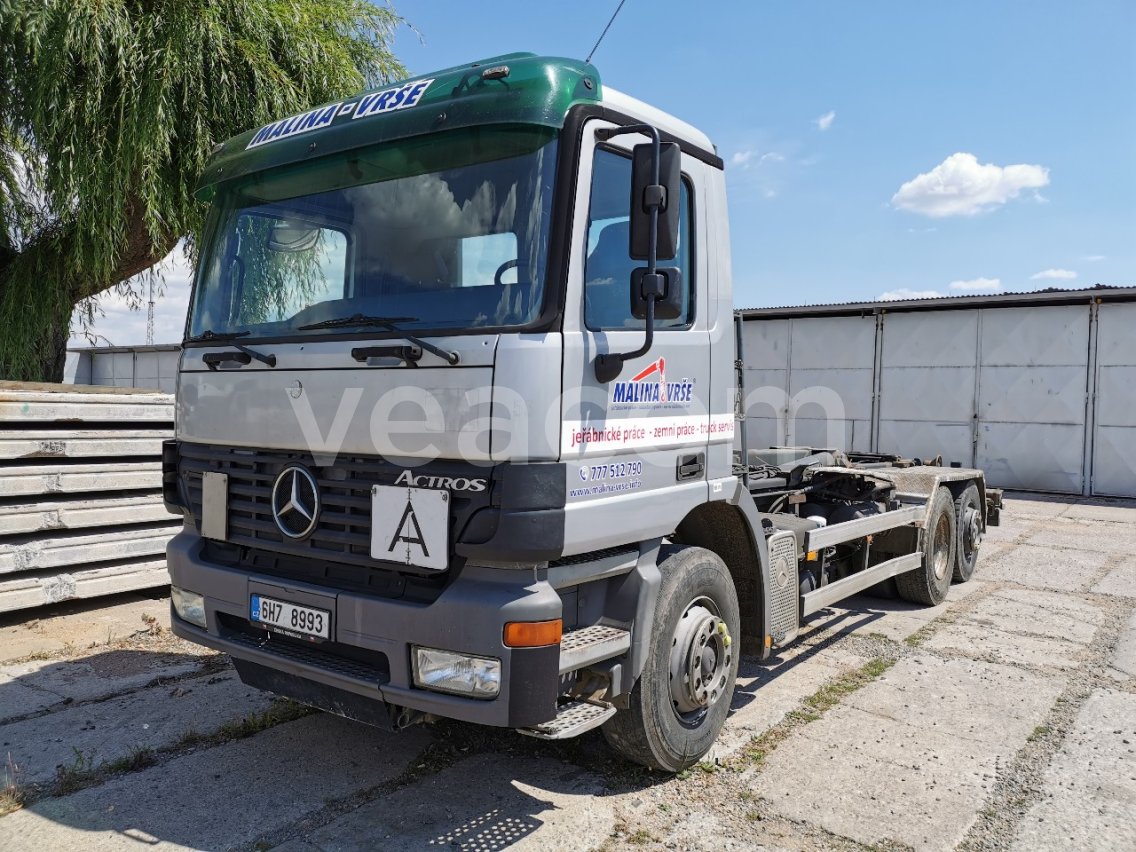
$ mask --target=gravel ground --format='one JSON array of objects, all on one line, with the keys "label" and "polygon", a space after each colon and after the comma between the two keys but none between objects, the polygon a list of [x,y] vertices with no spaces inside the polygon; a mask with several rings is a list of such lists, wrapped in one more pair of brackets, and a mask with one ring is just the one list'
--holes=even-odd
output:
[{"label": "gravel ground", "polygon": [[0,849],[198,848],[306,852],[355,849],[760,849],[1133,849],[1136,841],[1136,502],[1063,500],[1020,495],[1008,500],[1001,527],[990,531],[973,581],[953,588],[946,604],[928,609],[880,598],[861,597],[818,614],[794,645],[767,661],[743,660],[728,726],[706,762],[676,777],[654,774],[614,760],[597,732],[557,745],[450,721],[393,735],[283,702],[239,684],[226,659],[169,635],[166,598],[131,595],[0,621]]}]

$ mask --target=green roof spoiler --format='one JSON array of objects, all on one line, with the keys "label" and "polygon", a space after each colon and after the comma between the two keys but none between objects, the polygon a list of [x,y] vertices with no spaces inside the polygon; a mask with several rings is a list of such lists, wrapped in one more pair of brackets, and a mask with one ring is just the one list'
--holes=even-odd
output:
[{"label": "green roof spoiler", "polygon": [[601,99],[600,79],[595,67],[577,60],[514,53],[415,77],[380,87],[276,121],[232,138],[217,147],[194,193],[199,200],[210,201],[218,185],[254,173],[348,150],[432,132],[482,125],[525,124],[561,128],[569,110],[578,103],[597,102]]}]

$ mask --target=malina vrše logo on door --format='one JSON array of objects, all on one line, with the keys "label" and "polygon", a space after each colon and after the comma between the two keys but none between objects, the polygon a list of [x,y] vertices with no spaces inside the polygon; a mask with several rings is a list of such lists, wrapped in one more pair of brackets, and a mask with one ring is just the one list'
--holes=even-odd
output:
[{"label": "malina vr\u0161e logo on door", "polygon": [[665,357],[660,357],[627,381],[613,382],[612,399],[612,407],[685,407],[693,400],[693,383],[688,377],[675,382],[667,382],[665,372]]}]

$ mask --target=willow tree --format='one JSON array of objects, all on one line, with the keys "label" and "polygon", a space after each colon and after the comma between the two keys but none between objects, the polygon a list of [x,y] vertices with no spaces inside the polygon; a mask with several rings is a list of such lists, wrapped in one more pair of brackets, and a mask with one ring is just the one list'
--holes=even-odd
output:
[{"label": "willow tree", "polygon": [[61,380],[70,319],[77,304],[89,311],[92,298],[151,268],[183,238],[199,232],[204,211],[191,193],[213,145],[241,131],[405,74],[388,46],[399,19],[390,8],[359,0],[0,0],[0,378],[49,381]]}]

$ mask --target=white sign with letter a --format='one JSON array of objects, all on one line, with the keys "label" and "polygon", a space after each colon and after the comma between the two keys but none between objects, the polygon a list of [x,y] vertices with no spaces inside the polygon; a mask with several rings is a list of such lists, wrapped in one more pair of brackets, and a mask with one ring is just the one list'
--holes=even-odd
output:
[{"label": "white sign with letter a", "polygon": [[448,567],[449,491],[437,489],[375,485],[372,490],[372,525],[371,556],[376,559],[436,570],[444,570]]}]

